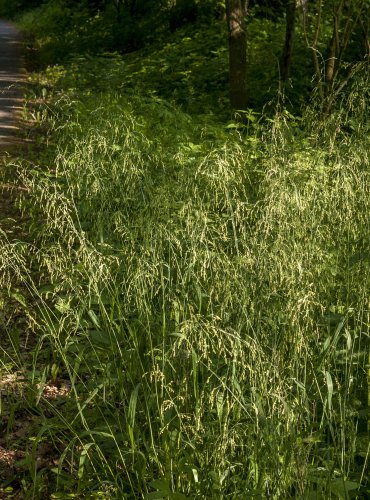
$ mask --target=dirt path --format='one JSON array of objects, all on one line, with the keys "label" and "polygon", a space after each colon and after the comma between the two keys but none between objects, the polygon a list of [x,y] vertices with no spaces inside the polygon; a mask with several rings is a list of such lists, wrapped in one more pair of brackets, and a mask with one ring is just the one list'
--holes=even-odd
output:
[{"label": "dirt path", "polygon": [[11,23],[0,20],[0,146],[3,151],[8,144],[11,145],[20,141],[17,137],[17,123],[22,107],[22,85],[24,81],[24,74],[22,70],[20,47],[20,42],[21,38],[19,32]]},{"label": "dirt path", "polygon": [[[27,385],[25,380],[31,380],[35,348],[37,341],[30,319],[34,301],[30,295],[27,283],[23,280],[11,275],[10,284],[0,282],[0,390],[1,400],[0,423],[0,499],[10,498],[22,500],[33,494],[33,498],[50,498],[47,492],[48,480],[54,485],[54,475],[50,470],[56,466],[60,454],[50,442],[39,443],[31,453],[29,443],[41,432],[44,421],[43,410],[37,416],[33,410],[32,398],[35,388]],[[28,242],[32,239],[27,231],[28,225],[27,216],[18,209],[16,201],[23,188],[17,180],[17,163],[28,160],[30,142],[18,135],[22,105],[22,88],[25,84],[25,72],[22,71],[20,34],[11,23],[0,20],[0,268],[4,250],[17,244]],[[66,397],[70,388],[47,382],[42,392],[44,400]],[[43,489],[38,489],[39,480],[34,481],[37,470],[37,477],[43,477]],[[13,266],[7,264],[9,257],[5,256],[5,262],[12,272]],[[17,296],[23,299],[18,301]]]},{"label": "dirt path", "polygon": [[[17,134],[22,105],[22,87],[24,83],[24,73],[22,69],[20,44],[21,38],[19,33],[11,23],[0,20],[0,239],[11,241],[23,239],[22,215],[15,205],[14,200],[19,187],[13,182],[15,175],[15,169],[11,167],[13,157],[19,155],[24,149],[24,142]],[[0,390],[3,403],[0,421],[0,498],[24,498],[21,486],[21,478],[17,471],[16,461],[25,457],[24,447],[19,445],[12,428],[8,433],[9,416],[12,410],[7,398],[8,394],[18,390],[17,382],[7,388],[7,382],[17,379],[18,365],[5,369],[14,355],[12,350],[13,340],[9,331],[19,331],[22,338],[27,335],[26,326],[26,316],[17,303],[9,297],[5,287],[0,284]],[[28,416],[25,410],[18,419],[20,428],[27,429]],[[21,393],[17,393],[18,400],[21,401]],[[27,350],[23,347],[22,357]]]},{"label": "dirt path", "polygon": [[14,194],[19,188],[13,184],[14,174],[13,169],[9,167],[9,160],[13,157],[20,155],[24,149],[25,143],[18,135],[18,129],[22,106],[23,87],[25,82],[25,73],[22,69],[21,52],[21,35],[14,25],[6,21],[0,20],[0,227],[11,239],[22,234],[19,226],[21,215],[14,205]]}]

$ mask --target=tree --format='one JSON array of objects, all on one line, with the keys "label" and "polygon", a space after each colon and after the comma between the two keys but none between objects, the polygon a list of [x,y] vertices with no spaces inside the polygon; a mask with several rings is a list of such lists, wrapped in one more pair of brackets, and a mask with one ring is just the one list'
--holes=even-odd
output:
[{"label": "tree", "polygon": [[[324,114],[329,114],[333,104],[344,88],[351,80],[355,74],[364,64],[363,55],[360,49],[356,55],[351,45],[354,41],[354,34],[359,30],[364,31],[363,19],[367,18],[366,14],[368,10],[369,0],[318,0],[311,8],[311,18],[316,20],[311,30],[313,34],[312,41],[307,38],[307,22],[305,27],[307,43],[312,52],[318,91],[322,104]],[[326,43],[326,49],[323,53],[319,51],[320,44]],[[330,28],[330,36],[326,35]],[[364,42],[361,36],[361,44]]]},{"label": "tree", "polygon": [[288,0],[286,7],[286,29],[285,42],[283,52],[281,58],[280,70],[281,78],[283,82],[287,80],[289,76],[290,65],[293,51],[293,47],[295,27],[296,18],[297,0]]},{"label": "tree", "polygon": [[173,32],[180,27],[187,23],[194,22],[196,21],[198,10],[198,6],[195,0],[177,0],[170,10],[170,15],[169,19],[170,31]]},{"label": "tree", "polygon": [[242,2],[242,0],[226,0],[226,15],[229,37],[229,58],[230,98],[232,110],[245,110],[247,107],[247,43],[245,18],[246,14],[247,2]]},{"label": "tree", "polygon": [[90,12],[94,13],[104,9],[106,2],[105,0],[87,0],[87,4],[90,11]]}]

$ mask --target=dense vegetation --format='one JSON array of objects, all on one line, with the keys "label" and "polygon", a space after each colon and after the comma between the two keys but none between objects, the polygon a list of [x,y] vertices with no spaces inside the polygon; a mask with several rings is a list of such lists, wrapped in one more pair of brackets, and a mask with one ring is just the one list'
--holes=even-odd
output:
[{"label": "dense vegetation", "polygon": [[[0,472],[0,491],[10,498],[144,498],[150,499],[241,498],[368,498],[368,430],[369,258],[370,167],[369,162],[369,70],[366,49],[368,2],[344,2],[316,1],[295,3],[295,40],[288,73],[282,79],[280,71],[290,2],[251,1],[246,16],[248,56],[247,107],[235,113],[229,108],[228,33],[223,1],[21,1],[0,3],[4,15],[14,15],[25,33],[25,56],[31,68],[24,136],[32,142],[26,157],[8,160],[8,171],[17,168],[17,179],[24,195],[18,198],[28,235],[0,235],[0,320],[1,428],[8,449],[18,452],[15,467]],[[327,75],[333,32],[336,38],[334,76]]]}]

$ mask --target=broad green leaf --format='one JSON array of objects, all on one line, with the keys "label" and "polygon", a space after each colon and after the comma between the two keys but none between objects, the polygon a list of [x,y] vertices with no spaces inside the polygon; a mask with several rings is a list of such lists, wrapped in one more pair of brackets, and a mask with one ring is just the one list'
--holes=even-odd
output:
[{"label": "broad green leaf", "polygon": [[331,492],[335,494],[341,499],[345,500],[349,499],[349,492],[352,491],[359,489],[361,486],[359,483],[351,481],[347,481],[343,479],[339,478],[335,479],[330,482],[330,488]]},{"label": "broad green leaf", "polygon": [[78,478],[80,479],[83,477],[86,459],[88,458],[88,452],[90,448],[95,444],[91,442],[83,445],[83,449],[81,452],[79,461],[78,474]]},{"label": "broad green leaf", "polygon": [[329,411],[333,410],[332,409],[332,405],[333,387],[333,381],[330,372],[326,371],[325,370],[325,375],[328,392],[328,403]]}]

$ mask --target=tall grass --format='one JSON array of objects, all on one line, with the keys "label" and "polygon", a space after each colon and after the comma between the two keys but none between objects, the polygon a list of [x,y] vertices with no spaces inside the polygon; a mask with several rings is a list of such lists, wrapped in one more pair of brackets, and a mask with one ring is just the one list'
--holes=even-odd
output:
[{"label": "tall grass", "polygon": [[[38,343],[34,353],[33,383],[42,383],[55,374],[69,382],[72,391],[64,403],[43,402],[44,423],[37,440],[48,436],[59,453],[59,461],[48,487],[54,498],[73,493],[85,498],[344,498],[366,496],[366,470],[369,452],[366,436],[366,373],[369,315],[369,152],[362,94],[355,87],[336,115],[334,136],[331,122],[298,123],[287,113],[278,114],[271,126],[255,126],[252,136],[230,131],[210,120],[191,117],[155,97],[116,95],[104,90],[98,95],[61,90],[45,115],[55,154],[40,159],[39,165],[19,164],[20,180],[30,193],[21,204],[34,223],[35,244],[28,248],[29,266],[40,271],[26,282],[34,296],[32,315]],[[0,269],[9,284],[14,266],[23,278],[28,270],[9,255],[20,255],[16,244],[2,243]],[[33,494],[37,499],[37,486],[43,480],[35,476]],[[39,391],[32,404],[44,401]]]}]

